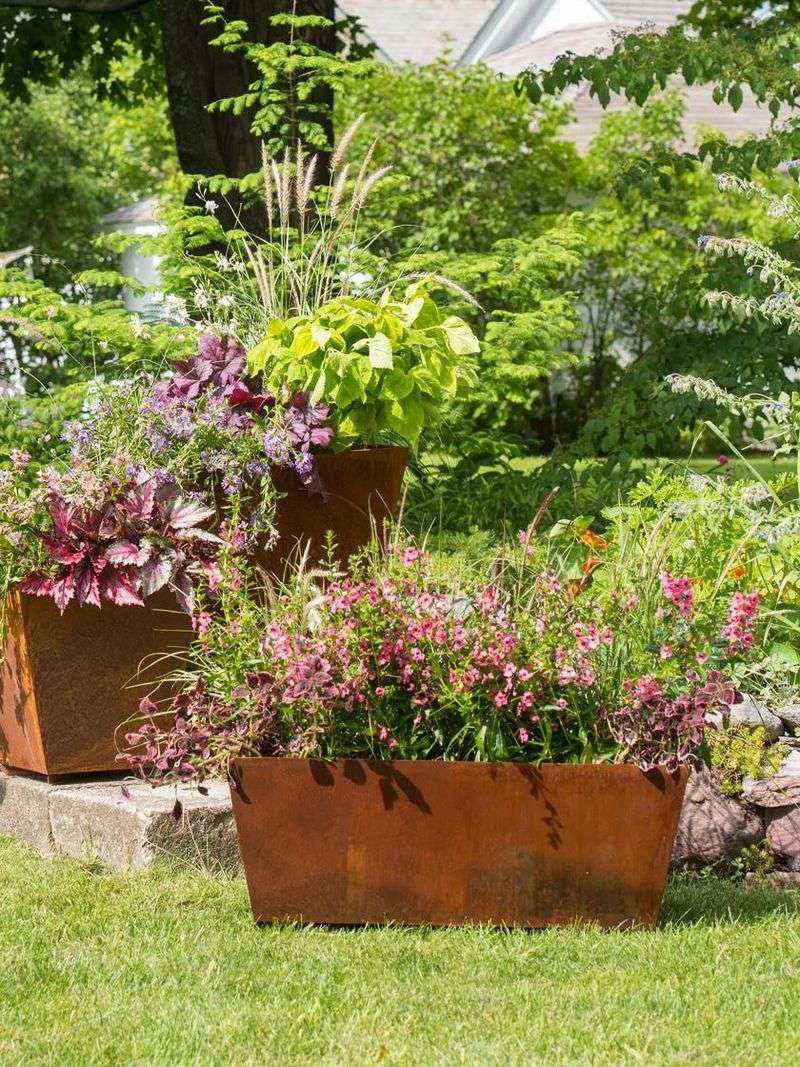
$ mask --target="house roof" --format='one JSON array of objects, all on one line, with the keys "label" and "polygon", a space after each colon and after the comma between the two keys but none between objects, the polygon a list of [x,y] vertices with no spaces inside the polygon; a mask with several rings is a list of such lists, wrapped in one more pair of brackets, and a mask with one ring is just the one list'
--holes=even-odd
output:
[{"label": "house roof", "polygon": [[152,196],[135,203],[124,206],[103,216],[101,220],[102,225],[109,228],[121,225],[156,225],[155,213],[158,203],[158,197]]},{"label": "house roof", "polygon": [[657,26],[666,26],[672,24],[682,15],[686,14],[695,0],[603,0],[603,4],[612,20],[632,23],[638,25],[653,23]]},{"label": "house roof", "polygon": [[377,45],[381,57],[390,62],[430,63],[446,51],[456,60],[472,62],[485,58],[487,50],[496,52],[513,41],[525,41],[537,35],[537,29],[557,11],[560,24],[572,15],[575,24],[622,22],[633,28],[644,24],[669,25],[689,10],[694,0],[546,0],[336,0],[339,11],[359,18],[369,39]]},{"label": "house roof", "polygon": [[383,57],[392,62],[409,62],[420,65],[432,62],[444,52],[450,51],[455,58],[459,58],[497,5],[496,0],[379,0],[338,0],[338,6],[345,14],[357,16],[361,21],[368,36],[378,47]]},{"label": "house roof", "polygon": [[[568,28],[539,39],[509,49],[488,58],[487,63],[500,73],[512,77],[529,68],[548,68],[559,55],[568,51],[578,54],[604,54],[613,48],[616,35],[631,31],[632,24],[618,22],[605,25]],[[740,109],[736,112],[726,103],[717,106],[712,99],[712,87],[703,85],[686,86],[682,79],[676,79],[671,87],[680,89],[686,103],[684,125],[686,132],[686,146],[695,143],[698,129],[713,128],[731,138],[766,132],[770,119],[767,109],[759,105],[752,96],[746,96]],[[572,102],[575,112],[575,123],[568,128],[568,135],[581,152],[588,147],[603,117],[607,112],[623,110],[631,105],[623,95],[614,96],[606,110],[590,92],[587,84],[564,96]]]}]

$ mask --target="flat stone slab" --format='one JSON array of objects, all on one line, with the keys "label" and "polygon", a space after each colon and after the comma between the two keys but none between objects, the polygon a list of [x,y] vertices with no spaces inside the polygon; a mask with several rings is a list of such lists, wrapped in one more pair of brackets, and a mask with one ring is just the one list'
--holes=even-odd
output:
[{"label": "flat stone slab", "polygon": [[0,834],[22,840],[44,857],[62,856],[97,861],[109,869],[121,871],[142,868],[162,856],[171,856],[219,869],[234,870],[240,866],[239,850],[227,783],[208,783],[205,797],[189,786],[167,786],[154,789],[139,782],[122,782],[118,779],[51,784],[32,776],[0,773]]}]

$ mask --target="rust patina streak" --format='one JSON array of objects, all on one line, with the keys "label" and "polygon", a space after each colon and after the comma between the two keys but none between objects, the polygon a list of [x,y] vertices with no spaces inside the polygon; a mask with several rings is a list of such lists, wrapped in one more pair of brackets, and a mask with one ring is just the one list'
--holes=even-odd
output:
[{"label": "rust patina streak", "polygon": [[442,925],[465,922],[530,927],[592,922],[608,927],[656,924],[688,771],[644,773],[633,766],[493,764],[354,760],[332,761],[251,758],[233,761],[233,804],[254,916],[258,921],[293,920],[339,924],[396,922]]}]

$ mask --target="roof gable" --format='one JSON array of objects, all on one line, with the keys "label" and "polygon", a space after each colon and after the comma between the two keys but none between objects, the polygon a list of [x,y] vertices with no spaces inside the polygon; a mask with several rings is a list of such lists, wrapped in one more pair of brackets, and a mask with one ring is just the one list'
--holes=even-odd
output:
[{"label": "roof gable", "polygon": [[374,42],[385,59],[395,63],[408,62],[421,65],[432,62],[445,52],[450,52],[457,61],[497,6],[497,0],[387,0],[338,0],[338,7],[346,14],[356,16],[360,19],[369,38]]}]

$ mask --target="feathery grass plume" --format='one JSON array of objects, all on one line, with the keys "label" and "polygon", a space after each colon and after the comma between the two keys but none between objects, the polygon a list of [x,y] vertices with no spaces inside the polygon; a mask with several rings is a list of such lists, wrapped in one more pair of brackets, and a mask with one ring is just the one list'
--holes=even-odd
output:
[{"label": "feathery grass plume", "polygon": [[298,208],[302,216],[305,214],[313,188],[318,162],[318,157],[314,155],[309,162],[306,168],[302,183],[298,192]]},{"label": "feathery grass plume", "polygon": [[265,208],[266,219],[268,232],[272,230],[274,225],[274,207],[275,189],[272,180],[270,168],[270,161],[265,148],[262,143],[262,172],[263,200]]},{"label": "feathery grass plume", "polygon": [[483,310],[482,306],[472,294],[459,284],[446,276],[436,273],[432,274],[423,272],[412,272],[406,276],[411,280],[430,280],[436,283],[440,286],[453,292],[479,310]]},{"label": "feathery grass plume", "polygon": [[330,173],[335,173],[340,164],[344,161],[353,137],[366,117],[366,113],[361,113],[350,125],[345,131],[339,140],[336,146],[330,162]]},{"label": "feathery grass plume", "polygon": [[372,190],[379,181],[389,173],[392,168],[390,165],[385,165],[372,173],[361,183],[356,188],[353,199],[354,205],[358,208],[362,207],[369,196]]},{"label": "feathery grass plume", "polygon": [[309,314],[334,297],[350,294],[357,284],[359,293],[367,296],[383,287],[379,269],[366,256],[380,234],[364,232],[360,209],[391,168],[385,166],[370,170],[376,143],[371,144],[358,166],[344,158],[363,116],[350,125],[334,150],[331,163],[331,186],[317,187],[321,157],[306,153],[300,145],[276,158],[262,152],[262,185],[265,231],[262,236],[236,231],[227,234],[229,244],[225,255],[217,255],[213,269],[206,261],[198,273],[198,259],[193,260],[192,273],[201,300],[195,302],[204,326],[210,333],[231,333],[246,349],[264,337],[269,322],[298,314]]},{"label": "feathery grass plume", "polygon": [[342,169],[338,175],[332,188],[328,206],[328,210],[332,217],[335,217],[341,204],[351,164],[347,163]]}]

